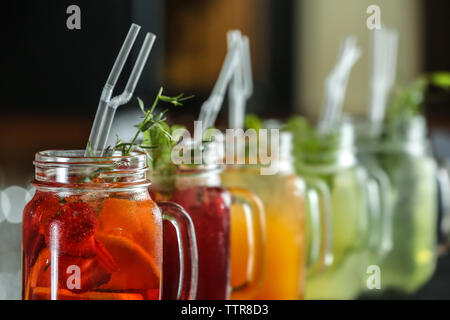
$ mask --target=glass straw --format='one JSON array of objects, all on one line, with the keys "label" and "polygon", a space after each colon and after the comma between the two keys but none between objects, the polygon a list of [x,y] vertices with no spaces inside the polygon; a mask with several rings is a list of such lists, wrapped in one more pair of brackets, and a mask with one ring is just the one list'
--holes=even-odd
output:
[{"label": "glass straw", "polygon": [[229,47],[232,47],[233,43],[238,42],[240,46],[240,63],[236,68],[234,74],[229,90],[229,128],[237,129],[238,128],[243,128],[244,122],[246,104],[246,100],[251,97],[253,90],[253,84],[249,40],[247,36],[242,36],[241,32],[236,30],[228,33],[228,43]]},{"label": "glass straw", "polygon": [[[106,145],[116,109],[130,100],[132,96],[156,37],[154,34],[148,33],[147,34],[125,88],[121,94],[111,99],[112,93],[126,61],[139,31],[140,27],[133,23],[130,29],[118,55],[105,85],[103,89],[93,126],[92,127],[89,139],[91,149],[95,155],[102,155]],[[85,156],[90,156],[89,144],[85,151]]]},{"label": "glass straw", "polygon": [[378,130],[380,125],[384,119],[388,95],[390,90],[395,82],[397,56],[398,40],[398,33],[395,29],[382,28],[382,29],[372,31],[372,43],[370,89],[369,112],[369,118],[374,129]]},{"label": "glass straw", "polygon": [[[92,150],[98,151],[98,134],[103,130],[103,119],[106,111],[107,105],[110,100],[113,90],[115,86],[129,54],[140,29],[140,25],[132,24],[111,70],[102,92],[96,115],[94,121],[90,134],[89,140]],[[89,156],[89,151],[87,147],[85,154],[85,156]]]},{"label": "glass straw", "polygon": [[228,51],[223,65],[217,81],[208,99],[202,105],[199,117],[199,121],[202,121],[204,131],[210,127],[214,124],[219,112],[222,105],[225,93],[228,85],[233,75],[233,72],[240,59],[239,53],[240,47],[238,43],[235,43]]},{"label": "glass straw", "polygon": [[356,38],[353,36],[347,36],[342,42],[338,59],[336,65],[327,77],[325,83],[325,97],[318,124],[318,129],[320,133],[326,133],[333,129],[340,118],[342,111],[342,107],[344,100],[349,76],[352,68],[361,55],[361,50],[356,44]]}]

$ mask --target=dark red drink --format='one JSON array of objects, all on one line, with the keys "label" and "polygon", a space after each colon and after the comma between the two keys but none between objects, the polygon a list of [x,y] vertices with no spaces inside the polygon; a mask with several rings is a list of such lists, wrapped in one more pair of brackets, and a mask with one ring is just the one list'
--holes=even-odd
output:
[{"label": "dark red drink", "polygon": [[[211,187],[197,186],[182,190],[175,190],[172,201],[181,205],[190,215],[197,233],[197,241],[199,256],[199,277],[197,299],[227,299],[229,295],[229,281],[230,269],[229,265],[230,255],[230,213],[231,197],[229,192],[219,187]],[[176,244],[176,240],[171,242]]]},{"label": "dark red drink", "polygon": [[[199,270],[197,299],[204,300],[208,299],[221,300],[229,298],[230,289],[229,279],[230,273],[230,214],[231,196],[229,192],[221,187],[199,186],[193,186],[186,188],[176,188],[170,197],[169,193],[158,192],[153,188],[152,192],[157,199],[165,199],[170,198],[170,200],[182,206],[189,214],[196,230],[199,259]],[[175,254],[178,250],[176,235],[173,228],[169,225],[164,225],[164,245],[163,274],[171,274],[179,271],[179,256]],[[163,299],[173,299],[177,298],[178,278],[163,279]]]},{"label": "dark red drink", "polygon": [[[248,293],[258,287],[262,278],[259,266],[263,265],[264,230],[262,202],[247,190],[238,188],[222,188],[221,181],[221,167],[220,163],[223,146],[217,141],[201,145],[201,150],[196,150],[197,146],[190,146],[187,140],[193,158],[191,163],[179,164],[159,170],[149,170],[149,177],[151,181],[150,192],[157,201],[172,201],[182,207],[186,211],[193,223],[197,240],[198,256],[198,275],[197,300],[224,300],[230,298],[231,291],[242,293],[242,297],[249,297]],[[231,219],[230,214],[232,206],[238,208],[245,209],[251,220],[243,232],[248,232],[249,246],[249,254],[244,257],[253,267],[245,276],[244,282],[239,283],[232,287],[230,275],[231,271],[230,237]],[[180,257],[174,253],[178,252],[177,240],[173,226],[164,223],[163,230],[163,274],[171,274],[180,270]],[[163,299],[171,299],[184,298],[183,293],[177,291],[179,279],[163,277]],[[187,270],[188,264],[185,259],[181,261]],[[196,157],[196,151],[202,156],[201,160]]]}]

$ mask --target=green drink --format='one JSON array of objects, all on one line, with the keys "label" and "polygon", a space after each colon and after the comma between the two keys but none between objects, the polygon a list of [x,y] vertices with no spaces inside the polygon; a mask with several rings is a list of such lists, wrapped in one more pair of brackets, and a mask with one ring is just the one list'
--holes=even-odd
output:
[{"label": "green drink", "polygon": [[333,263],[327,268],[321,272],[308,275],[306,283],[306,299],[351,299],[357,297],[366,281],[370,250],[369,243],[373,220],[370,215],[370,202],[367,187],[369,179],[365,170],[359,165],[354,152],[353,143],[353,127],[345,122],[335,131],[329,134],[321,135],[315,129],[299,117],[288,122],[287,129],[294,133],[294,148],[297,172],[308,181],[321,181],[327,184],[330,191],[330,201],[332,217],[333,249]]},{"label": "green drink", "polygon": [[413,293],[430,278],[434,271],[436,264],[436,255],[437,233],[436,229],[437,217],[437,202],[436,163],[430,154],[428,142],[426,138],[426,125],[424,119],[419,116],[398,123],[395,128],[391,127],[386,128],[377,152],[378,161],[389,177],[392,188],[392,194],[391,198],[393,211],[392,226],[392,249],[381,265],[382,281],[382,286],[387,289],[395,289],[407,293]]}]

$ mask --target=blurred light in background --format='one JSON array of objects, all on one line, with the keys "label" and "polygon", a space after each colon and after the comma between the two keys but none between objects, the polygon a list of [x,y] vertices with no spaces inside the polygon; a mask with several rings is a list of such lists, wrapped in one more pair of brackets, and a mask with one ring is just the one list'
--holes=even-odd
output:
[{"label": "blurred light in background", "polygon": [[423,2],[419,0],[341,0],[337,1],[321,0],[307,1],[296,1],[295,49],[295,81],[293,82],[295,95],[295,103],[298,110],[311,117],[316,117],[322,105],[324,89],[324,80],[336,61],[341,39],[350,34],[356,35],[358,44],[363,50],[362,56],[355,66],[350,77],[344,107],[345,112],[361,115],[366,113],[369,94],[369,69],[370,31],[366,25],[366,21],[369,16],[365,11],[371,4],[380,6],[382,23],[388,27],[397,29],[400,35],[397,80],[402,81],[412,81],[423,69],[423,31],[424,27],[423,10]]},{"label": "blurred light in background", "polygon": [[0,190],[0,300],[14,300],[21,299],[21,249],[22,227],[22,212],[27,202],[31,199],[35,192],[34,187],[30,186],[27,189],[19,186],[11,186],[3,190]]}]

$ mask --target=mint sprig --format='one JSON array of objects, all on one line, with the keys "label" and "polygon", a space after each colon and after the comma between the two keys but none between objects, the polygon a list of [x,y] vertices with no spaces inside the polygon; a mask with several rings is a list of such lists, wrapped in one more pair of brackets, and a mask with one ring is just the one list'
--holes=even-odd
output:
[{"label": "mint sprig", "polygon": [[[163,88],[161,87],[150,109],[146,109],[143,101],[137,97],[139,107],[144,115],[142,120],[137,126],[137,131],[130,143],[123,141],[117,136],[116,144],[112,147],[108,146],[105,151],[105,156],[112,156],[116,151],[120,151],[122,156],[129,156],[135,149],[140,149],[146,152],[148,157],[149,167],[153,169],[157,167],[165,167],[171,161],[171,151],[173,146],[176,142],[172,136],[172,132],[176,129],[180,128],[180,126],[169,127],[166,121],[166,116],[167,109],[160,112],[156,112],[156,108],[159,102],[163,102],[168,103],[176,107],[182,106],[184,101],[192,98],[194,96],[184,96],[184,94],[180,94],[174,97],[163,95]],[[108,168],[100,168],[80,179],[80,183],[91,181],[97,177],[103,172],[114,169],[115,165]],[[88,149],[91,157],[95,156],[89,140]],[[137,142],[138,138],[142,133],[144,136],[142,144]]]},{"label": "mint sprig", "polygon": [[450,90],[450,73],[442,71],[443,72],[436,72],[422,75],[409,85],[397,85],[393,93],[386,117],[386,121],[396,121],[399,119],[403,119],[403,120],[420,115],[426,102],[426,97],[427,89],[432,86],[446,90]]},{"label": "mint sprig", "polygon": [[[158,146],[166,144],[173,141],[173,138],[166,122],[166,115],[167,109],[157,113],[155,111],[157,106],[160,101],[172,104],[174,106],[183,106],[182,102],[192,98],[194,96],[185,96],[181,94],[174,97],[163,95],[163,88],[161,87],[150,109],[146,110],[144,103],[140,98],[137,98],[139,106],[144,116],[144,120],[137,125],[137,131],[131,142],[125,142],[118,139],[115,146],[112,148],[112,152],[120,150],[123,156],[131,155],[129,154],[137,148],[148,149],[156,149]],[[152,141],[145,139],[146,131],[152,136],[158,135],[158,139],[152,139]],[[137,138],[144,132],[144,143],[142,144],[137,143]],[[158,144],[154,144],[155,141]]]},{"label": "mint sprig", "polygon": [[253,114],[247,114],[244,119],[244,128],[247,129],[253,129],[256,131],[258,131],[263,128],[263,125],[261,120],[257,115]]}]

